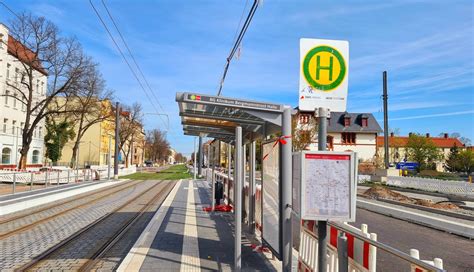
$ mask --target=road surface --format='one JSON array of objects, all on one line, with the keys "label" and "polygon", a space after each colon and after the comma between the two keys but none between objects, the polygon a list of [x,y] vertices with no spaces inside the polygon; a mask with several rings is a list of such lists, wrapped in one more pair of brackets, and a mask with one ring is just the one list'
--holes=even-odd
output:
[{"label": "road surface", "polygon": [[[420,258],[424,260],[432,260],[437,257],[443,258],[444,267],[447,271],[474,272],[474,241],[455,235],[414,224],[358,208],[356,216],[356,222],[351,224],[359,228],[362,223],[368,224],[369,232],[377,233],[379,241],[404,252],[408,253],[411,248],[418,249],[420,253]],[[377,271],[410,271],[407,262],[381,250],[377,250]]]}]

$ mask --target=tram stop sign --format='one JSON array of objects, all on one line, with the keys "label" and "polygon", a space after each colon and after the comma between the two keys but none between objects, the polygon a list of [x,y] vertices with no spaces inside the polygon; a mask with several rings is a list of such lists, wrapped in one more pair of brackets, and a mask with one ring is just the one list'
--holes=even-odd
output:
[{"label": "tram stop sign", "polygon": [[349,59],[349,41],[335,40],[311,39],[303,38],[300,41],[300,60],[301,68],[300,73],[299,96],[299,109],[302,111],[315,111],[316,108],[322,107],[327,108],[331,111],[340,112],[346,111],[348,87]]}]

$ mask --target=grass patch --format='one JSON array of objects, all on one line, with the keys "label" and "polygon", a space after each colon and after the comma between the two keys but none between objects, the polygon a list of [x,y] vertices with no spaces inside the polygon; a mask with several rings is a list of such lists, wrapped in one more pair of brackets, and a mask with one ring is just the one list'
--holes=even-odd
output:
[{"label": "grass patch", "polygon": [[185,165],[173,165],[167,169],[157,173],[149,172],[139,172],[132,174],[120,177],[120,179],[145,180],[172,180],[187,179],[192,177],[188,172],[188,170]]}]

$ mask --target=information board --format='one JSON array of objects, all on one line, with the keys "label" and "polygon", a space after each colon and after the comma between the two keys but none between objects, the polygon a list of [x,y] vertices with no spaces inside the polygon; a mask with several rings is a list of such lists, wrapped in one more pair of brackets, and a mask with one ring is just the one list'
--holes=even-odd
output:
[{"label": "information board", "polygon": [[264,158],[262,161],[262,238],[266,246],[270,248],[276,256],[280,259],[281,254],[281,209],[280,196],[281,189],[280,176],[281,178],[280,169],[280,144],[275,145],[275,141],[272,141],[262,144],[262,153],[264,154]]},{"label": "information board", "polygon": [[299,175],[301,180],[300,197],[300,208],[301,218],[307,220],[355,221],[356,192],[356,185],[355,178],[357,169],[356,164],[356,154],[352,152],[338,152],[316,151],[314,152],[306,151],[295,154],[301,157],[301,162],[299,166],[294,167],[295,175]]}]

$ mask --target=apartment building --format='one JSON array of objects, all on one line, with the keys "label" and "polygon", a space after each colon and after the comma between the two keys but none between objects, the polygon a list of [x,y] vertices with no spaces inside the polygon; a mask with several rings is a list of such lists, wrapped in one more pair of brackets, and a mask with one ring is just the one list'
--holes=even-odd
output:
[{"label": "apartment building", "polygon": [[[9,85],[13,85],[21,90],[24,70],[22,62],[25,63],[29,59],[34,58],[34,53],[24,45],[20,43],[10,35],[7,27],[0,23],[0,126],[0,152],[1,156],[0,165],[0,169],[9,168],[15,168],[18,164],[20,157],[19,151],[22,146],[22,130],[24,126],[26,117],[26,109],[22,93]],[[42,165],[44,153],[44,121],[41,121],[34,130],[33,138],[27,158],[27,167],[38,167]],[[38,64],[34,69],[33,75],[34,93],[33,99],[41,100],[45,98],[47,87],[47,72]],[[25,94],[29,93],[25,90]]]}]

